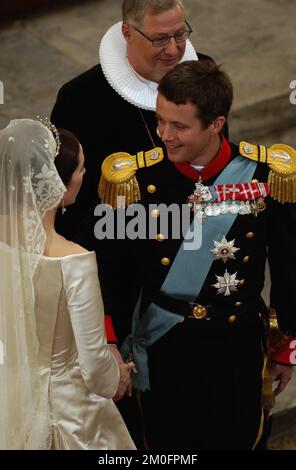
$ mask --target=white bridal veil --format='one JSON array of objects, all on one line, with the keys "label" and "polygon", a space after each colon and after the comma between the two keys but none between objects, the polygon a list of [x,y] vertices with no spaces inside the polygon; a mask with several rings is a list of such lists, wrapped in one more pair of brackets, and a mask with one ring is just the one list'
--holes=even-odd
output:
[{"label": "white bridal veil", "polygon": [[42,218],[47,211],[58,205],[66,189],[55,168],[54,161],[59,149],[57,136],[47,127],[40,122],[27,119],[12,120],[7,127],[0,131],[0,402],[1,406],[0,419],[0,449],[45,449],[51,446],[47,387],[43,383],[39,372],[38,351],[38,340],[35,323],[33,278],[43,253],[46,236],[42,224]]}]

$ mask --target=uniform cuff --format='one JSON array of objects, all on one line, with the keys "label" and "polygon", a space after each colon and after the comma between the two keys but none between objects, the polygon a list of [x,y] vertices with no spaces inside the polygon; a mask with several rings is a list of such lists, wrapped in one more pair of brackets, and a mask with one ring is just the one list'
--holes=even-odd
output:
[{"label": "uniform cuff", "polygon": [[287,340],[287,342],[278,349],[272,354],[271,359],[276,362],[285,365],[296,365],[296,337],[292,337]]},{"label": "uniform cuff", "polygon": [[107,339],[108,342],[113,343],[117,343],[117,338],[113,325],[112,319],[110,315],[105,315],[104,317],[105,323],[105,327]]}]

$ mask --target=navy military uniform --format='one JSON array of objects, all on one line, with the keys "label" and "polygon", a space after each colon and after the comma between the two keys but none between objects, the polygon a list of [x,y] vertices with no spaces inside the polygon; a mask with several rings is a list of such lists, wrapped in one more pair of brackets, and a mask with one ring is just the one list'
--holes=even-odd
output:
[{"label": "navy military uniform", "polygon": [[[271,195],[246,196],[247,205],[251,202],[252,210],[247,213],[238,213],[232,225],[222,239],[212,240],[207,255],[212,261],[200,290],[193,302],[189,302],[185,291],[183,296],[169,295],[162,292],[162,287],[172,268],[183,239],[173,238],[171,232],[164,234],[159,231],[154,239],[121,240],[117,251],[115,241],[113,254],[124,271],[130,287],[118,298],[118,280],[115,275],[110,288],[113,292],[112,317],[118,325],[127,323],[127,315],[131,315],[131,310],[126,311],[124,305],[133,303],[141,291],[140,317],[145,318],[145,313],[152,303],[161,309],[178,315],[180,320],[147,348],[150,389],[141,393],[146,436],[150,449],[251,449],[258,443],[263,427],[261,394],[264,363],[264,343],[266,335],[266,308],[261,297],[264,281],[265,263],[268,254],[271,273],[271,305],[276,309],[280,328],[288,336],[296,337],[296,303],[294,266],[296,261],[296,215],[293,192],[294,185],[295,155],[276,147],[270,150],[242,142],[240,147],[230,144],[223,138],[219,153],[200,174],[188,164],[173,164],[166,158],[148,168],[143,168],[142,155],[138,156],[136,178],[139,186],[128,199],[134,203],[138,201],[148,209],[150,204],[186,204],[201,176],[203,186],[211,187],[224,169],[240,155],[257,162],[252,178],[253,185],[271,189]],[[287,159],[293,164],[288,177],[281,167],[278,175],[271,175],[271,163]],[[114,204],[114,193],[102,188],[103,200]],[[137,339],[135,335],[130,338],[131,352]],[[158,209],[152,209],[154,217],[161,219]],[[221,212],[216,219],[218,225],[224,216]],[[210,215],[204,220],[204,225],[214,216]],[[203,267],[196,265],[196,273]]]}]

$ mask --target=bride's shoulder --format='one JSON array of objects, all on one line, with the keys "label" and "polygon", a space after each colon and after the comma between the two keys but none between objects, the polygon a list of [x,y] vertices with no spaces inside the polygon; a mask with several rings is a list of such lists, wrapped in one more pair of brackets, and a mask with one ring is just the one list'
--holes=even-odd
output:
[{"label": "bride's shoulder", "polygon": [[76,254],[89,253],[89,251],[81,246],[73,242],[67,241],[64,246],[64,252],[65,252],[64,256],[74,255]]},{"label": "bride's shoulder", "polygon": [[89,253],[89,251],[80,245],[66,239],[59,235],[54,239],[53,243],[46,244],[44,254],[44,256],[49,257],[64,257],[73,255],[77,255],[85,253]]}]

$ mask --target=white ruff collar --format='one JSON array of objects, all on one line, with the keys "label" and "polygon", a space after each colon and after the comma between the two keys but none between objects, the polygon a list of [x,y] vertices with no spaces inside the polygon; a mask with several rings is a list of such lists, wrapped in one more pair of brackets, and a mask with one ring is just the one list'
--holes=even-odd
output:
[{"label": "white ruff collar", "polygon": [[[121,21],[111,27],[104,35],[101,42],[99,52],[101,66],[106,79],[110,85],[120,96],[133,105],[148,110],[156,111],[157,83],[149,81],[138,75],[129,64],[126,55],[126,42],[121,31],[122,23]],[[198,60],[197,55],[191,42],[187,39],[185,52],[181,61],[192,60]]]}]

